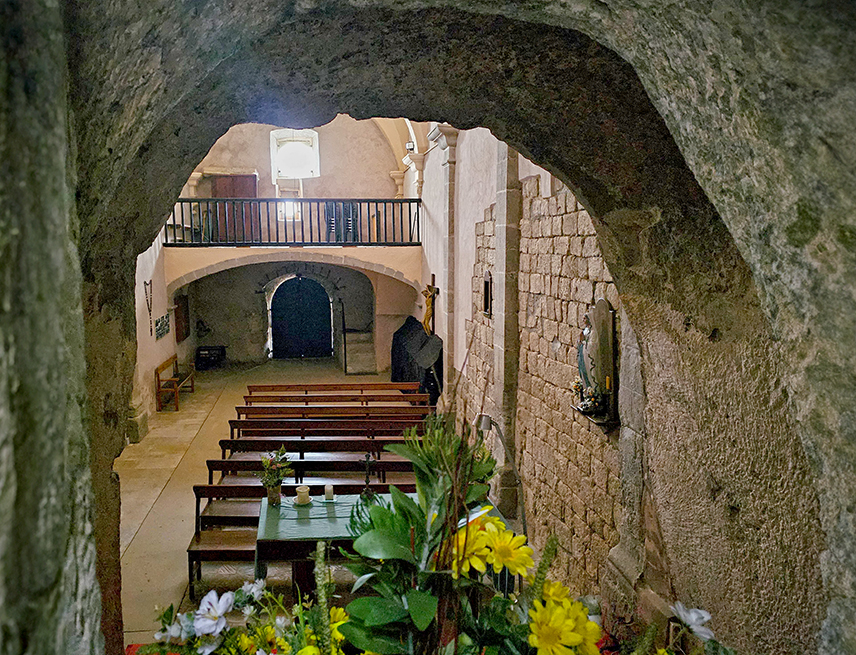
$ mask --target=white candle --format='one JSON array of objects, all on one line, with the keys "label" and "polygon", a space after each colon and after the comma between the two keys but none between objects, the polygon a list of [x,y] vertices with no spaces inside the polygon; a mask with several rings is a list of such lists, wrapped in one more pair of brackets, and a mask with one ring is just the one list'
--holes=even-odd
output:
[{"label": "white candle", "polygon": [[325,500],[330,501],[334,500],[334,493],[333,486],[332,484],[329,484],[325,485]]},{"label": "white candle", "polygon": [[296,504],[308,504],[311,500],[309,493],[309,487],[304,485],[296,487]]}]

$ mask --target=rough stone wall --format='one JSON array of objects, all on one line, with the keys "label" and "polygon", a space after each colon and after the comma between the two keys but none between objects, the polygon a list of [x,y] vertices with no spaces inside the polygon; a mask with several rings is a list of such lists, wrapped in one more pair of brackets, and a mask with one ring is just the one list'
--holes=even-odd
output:
[{"label": "rough stone wall", "polygon": [[560,549],[553,570],[577,593],[600,593],[599,569],[605,562],[609,549],[618,542],[617,523],[620,463],[615,437],[570,407],[578,401],[570,387],[577,375],[576,346],[579,340],[584,315],[598,298],[604,297],[618,310],[618,295],[601,256],[591,219],[569,191],[560,186],[557,192],[546,198],[539,193],[539,177],[523,180],[519,286],[520,360],[518,386],[517,442],[530,534],[535,544],[540,547],[551,532],[558,536]]},{"label": "rough stone wall", "polygon": [[494,382],[494,321],[504,319],[495,315],[486,316],[483,311],[484,291],[483,281],[485,272],[493,270],[495,259],[495,220],[494,216],[495,204],[484,211],[484,220],[474,224],[476,247],[476,254],[472,277],[472,318],[465,319],[466,333],[465,344],[466,358],[464,371],[455,376],[458,386],[456,390],[456,407],[460,420],[472,421],[478,413],[486,413],[494,417],[497,413],[491,389]]},{"label": "rough stone wall", "polygon": [[191,327],[201,318],[211,329],[210,334],[200,340],[193,337],[179,347],[182,356],[191,357],[197,345],[227,345],[227,360],[238,362],[259,362],[265,360],[269,325],[265,291],[270,283],[283,276],[301,274],[322,284],[333,301],[334,323],[332,327],[336,346],[333,352],[338,352],[341,339],[341,306],[338,300],[344,301],[346,325],[349,329],[371,330],[374,322],[375,299],[372,284],[366,276],[351,269],[323,264],[299,262],[258,264],[229,270],[201,278],[188,286]]},{"label": "rough stone wall", "polygon": [[96,573],[89,439],[85,429],[88,410],[84,385],[84,348],[80,269],[77,247],[78,225],[73,200],[76,181],[74,138],[67,105],[68,71],[63,33],[63,7],[55,2],[6,3],[0,10],[0,230],[0,419],[0,650],[4,655],[101,654],[104,642],[99,629],[100,601]]}]

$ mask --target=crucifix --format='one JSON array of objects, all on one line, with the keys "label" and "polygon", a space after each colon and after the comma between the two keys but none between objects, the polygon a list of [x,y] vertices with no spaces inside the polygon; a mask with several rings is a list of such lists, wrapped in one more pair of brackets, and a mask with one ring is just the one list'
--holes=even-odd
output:
[{"label": "crucifix", "polygon": [[431,280],[431,284],[427,285],[425,289],[421,292],[426,299],[426,305],[425,314],[422,323],[424,330],[429,336],[433,334],[435,326],[434,321],[434,306],[435,298],[439,293],[439,288],[434,285],[436,276],[432,273]]}]

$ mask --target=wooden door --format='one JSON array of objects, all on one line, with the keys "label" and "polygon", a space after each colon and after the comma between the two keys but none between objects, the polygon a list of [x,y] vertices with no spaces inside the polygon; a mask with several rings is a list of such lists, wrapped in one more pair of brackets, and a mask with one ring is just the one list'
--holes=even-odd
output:
[{"label": "wooden door", "polygon": [[[227,243],[239,243],[252,242],[258,235],[257,207],[255,203],[244,203],[236,201],[225,203],[217,203],[215,211],[216,219],[216,231],[212,236],[212,240]],[[212,197],[217,198],[240,199],[257,198],[257,175],[224,175],[211,177]]]},{"label": "wooden door", "polygon": [[324,288],[318,283],[302,277],[296,277],[281,284],[275,293],[271,303],[271,313],[273,358],[332,357],[332,321],[330,300]]}]

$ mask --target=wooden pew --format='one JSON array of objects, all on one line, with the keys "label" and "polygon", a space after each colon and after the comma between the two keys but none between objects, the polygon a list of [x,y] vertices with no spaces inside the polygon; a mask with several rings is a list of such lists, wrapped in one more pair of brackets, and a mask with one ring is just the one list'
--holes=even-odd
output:
[{"label": "wooden pew", "polygon": [[371,438],[379,436],[401,436],[405,431],[415,427],[418,433],[422,432],[423,427],[422,419],[418,419],[403,417],[366,419],[358,417],[341,417],[312,419],[300,417],[269,417],[267,418],[235,419],[229,420],[230,438],[241,438],[245,436],[295,436],[303,438],[313,436],[345,437],[352,436]]},{"label": "wooden pew", "polygon": [[[380,460],[372,458],[369,452],[361,456],[351,452],[343,456],[335,457],[328,453],[310,453],[290,462],[294,473],[294,482],[304,484],[306,472],[345,473],[365,473],[367,466],[365,455],[369,456],[368,469],[371,474],[377,476],[379,482],[387,482],[387,472],[404,473],[412,473],[413,467],[410,461],[391,454]],[[260,484],[257,478],[235,475],[241,473],[256,473],[262,471],[261,456],[251,458],[206,459],[208,471],[208,484],[214,484],[214,473],[220,473],[220,483],[227,484],[238,482],[256,484]]]},{"label": "wooden pew", "polygon": [[221,449],[221,459],[226,459],[228,453],[254,453],[275,451],[284,447],[288,453],[298,453],[300,459],[305,459],[305,453],[370,453],[377,459],[381,458],[385,446],[395,444],[402,444],[406,442],[402,435],[397,437],[377,437],[372,439],[357,437],[345,437],[334,439],[319,437],[298,438],[292,437],[246,437],[239,439],[224,439],[219,442]]},{"label": "wooden pew", "polygon": [[420,386],[420,382],[365,382],[361,383],[317,383],[295,384],[269,384],[247,385],[248,394],[258,394],[307,393],[342,392],[353,392],[366,393],[390,391],[398,391],[406,393],[418,393]]},{"label": "wooden pew", "polygon": [[[195,601],[194,581],[201,580],[201,563],[207,561],[254,561],[255,553],[260,499],[268,495],[264,487],[253,485],[193,485],[196,500],[195,517],[195,533],[187,549],[190,599]],[[367,486],[363,484],[342,483],[335,486],[337,494],[359,494]],[[373,483],[368,486],[376,493],[388,493],[390,484]],[[232,507],[221,507],[219,519],[215,511],[207,512],[216,503],[233,503]],[[310,494],[314,496],[324,495],[323,485],[310,485]],[[285,485],[282,492],[287,496],[296,496],[295,485]],[[403,492],[410,493],[415,491],[415,484],[395,485]],[[225,525],[238,526],[226,529],[212,527]],[[200,504],[207,498],[208,504],[203,511]]]},{"label": "wooden pew", "polygon": [[369,394],[359,393],[301,394],[297,393],[269,395],[252,394],[243,396],[245,405],[298,404],[308,405],[313,404],[322,405],[338,403],[355,403],[361,405],[367,405],[371,403],[408,403],[412,405],[427,405],[430,398],[428,394],[410,393],[406,394],[399,392],[394,393],[373,393]]},{"label": "wooden pew", "polygon": [[335,406],[323,406],[253,405],[251,406],[235,406],[237,418],[303,417],[311,418],[316,417],[393,418],[393,417],[420,420],[435,411],[435,407],[428,405],[409,406],[397,405],[375,405],[355,406],[349,405]]}]

